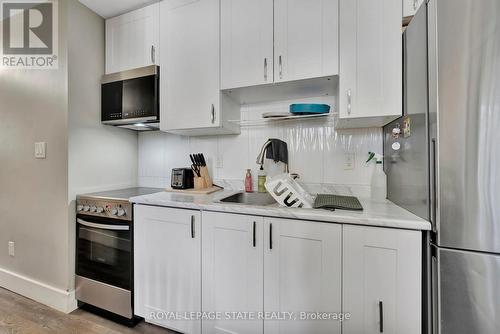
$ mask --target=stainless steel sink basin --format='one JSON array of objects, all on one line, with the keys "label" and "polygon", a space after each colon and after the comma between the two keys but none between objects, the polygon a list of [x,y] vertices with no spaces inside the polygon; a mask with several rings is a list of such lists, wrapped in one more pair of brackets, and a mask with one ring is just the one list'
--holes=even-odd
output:
[{"label": "stainless steel sink basin", "polygon": [[267,193],[255,193],[240,192],[221,199],[220,202],[227,203],[234,203],[250,205],[264,206],[269,205],[275,204],[276,202],[272,196]]}]

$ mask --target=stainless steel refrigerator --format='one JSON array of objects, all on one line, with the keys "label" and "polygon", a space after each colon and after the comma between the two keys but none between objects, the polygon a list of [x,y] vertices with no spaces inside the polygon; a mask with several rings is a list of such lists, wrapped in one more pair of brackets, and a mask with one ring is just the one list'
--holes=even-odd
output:
[{"label": "stainless steel refrigerator", "polygon": [[385,169],[388,176],[388,198],[418,215],[431,221],[434,229],[429,236],[428,256],[424,264],[424,269],[428,304],[424,306],[429,326],[424,326],[428,332],[444,334],[500,334],[500,0],[429,0],[418,12],[405,32],[405,67],[404,108],[406,117],[395,121],[384,128]]}]

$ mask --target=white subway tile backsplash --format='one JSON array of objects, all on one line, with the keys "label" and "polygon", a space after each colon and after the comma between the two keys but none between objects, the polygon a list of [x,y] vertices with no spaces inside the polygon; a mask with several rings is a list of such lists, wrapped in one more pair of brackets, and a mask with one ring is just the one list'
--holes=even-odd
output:
[{"label": "white subway tile backsplash", "polygon": [[[185,137],[159,132],[139,134],[139,186],[164,187],[170,184],[171,168],[186,167],[190,165],[189,154],[203,152],[208,160],[207,165],[215,180],[233,180],[233,184],[242,184],[246,168],[251,168],[256,180],[258,168],[256,158],[266,140],[270,138],[280,138],[288,143],[289,152],[290,172],[299,173],[301,182],[308,184],[313,188],[331,192],[364,196],[369,194],[372,168],[365,163],[369,151],[382,152],[382,130],[377,128],[344,130],[334,131],[333,117],[313,120],[272,122],[264,125],[243,126],[240,135],[197,137]],[[334,97],[326,97],[303,99],[299,101],[285,101],[241,106],[242,120],[259,120],[263,112],[276,111],[287,111],[290,103],[326,103],[334,107],[335,103]],[[344,169],[346,152],[355,155],[355,167],[352,171]],[[222,159],[222,167],[217,167],[218,156]]]}]

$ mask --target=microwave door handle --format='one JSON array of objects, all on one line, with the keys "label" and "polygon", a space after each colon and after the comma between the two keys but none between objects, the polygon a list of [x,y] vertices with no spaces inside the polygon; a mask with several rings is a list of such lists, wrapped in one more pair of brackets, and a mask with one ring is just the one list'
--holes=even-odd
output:
[{"label": "microwave door handle", "polygon": [[100,224],[88,222],[79,218],[77,218],[77,223],[88,227],[100,229],[109,230],[127,231],[131,228],[129,226],[121,225],[112,225]]}]

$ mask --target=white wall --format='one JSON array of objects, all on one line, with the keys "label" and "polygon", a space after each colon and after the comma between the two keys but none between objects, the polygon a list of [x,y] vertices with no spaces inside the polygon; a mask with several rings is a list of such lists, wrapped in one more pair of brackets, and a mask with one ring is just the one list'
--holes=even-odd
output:
[{"label": "white wall", "polygon": [[[15,289],[9,283],[19,281],[10,279],[13,273],[65,292],[68,287],[68,254],[67,167],[68,162],[67,131],[67,81],[66,8],[66,1],[59,1],[59,70],[34,70],[0,69],[0,285]],[[38,141],[47,141],[47,159],[39,160],[34,158],[34,143]],[[8,241],[15,241],[16,253],[15,257],[9,257],[7,250]]]},{"label": "white wall", "polygon": [[75,200],[75,195],[99,190],[114,189],[135,186],[137,182],[137,146],[138,139],[137,132],[100,124],[101,114],[101,79],[105,68],[104,55],[105,49],[104,20],[80,3],[76,1],[71,1],[68,9],[70,21],[68,28],[69,60],[68,72],[69,80],[69,116],[68,120],[69,134],[69,201]]},{"label": "white wall", "polygon": [[[189,166],[189,153],[203,152],[208,159],[209,168],[216,179],[243,181],[246,169],[251,168],[256,179],[258,167],[255,161],[261,147],[268,138],[280,138],[288,143],[290,159],[290,171],[300,174],[302,183],[317,184],[348,185],[354,189],[354,193],[364,196],[369,195],[372,168],[364,163],[370,150],[382,153],[382,130],[378,128],[346,130],[335,132],[333,126],[333,120],[318,119],[305,121],[283,121],[275,124],[244,126],[240,135],[209,137],[183,137],[159,132],[139,134],[139,184],[143,186],[164,187],[170,184],[170,173],[172,168]],[[242,119],[247,120],[259,119],[262,112],[275,111],[287,111],[290,104],[296,102],[326,103],[335,106],[335,98],[331,97],[318,98],[249,105],[242,107]],[[345,153],[355,153],[355,170],[344,170]],[[217,168],[217,158],[223,162]]]}]

